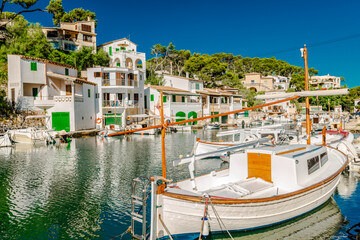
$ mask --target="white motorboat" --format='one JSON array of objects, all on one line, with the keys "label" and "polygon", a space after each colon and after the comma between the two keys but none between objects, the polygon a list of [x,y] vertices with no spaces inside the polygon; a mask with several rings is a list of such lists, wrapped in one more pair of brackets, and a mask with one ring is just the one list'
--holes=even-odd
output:
[{"label": "white motorboat", "polygon": [[29,128],[19,129],[13,129],[8,131],[8,133],[12,141],[16,143],[27,144],[48,144],[53,143],[55,142],[53,133],[56,133],[53,131],[48,132],[50,131],[44,129],[40,129],[32,127],[27,127]]},{"label": "white motorboat", "polygon": [[163,192],[156,184],[156,178],[152,179],[152,198],[151,210],[152,214],[152,222],[150,239],[176,237],[180,239],[186,237],[197,238],[202,232],[211,231],[212,233],[221,232],[225,229],[229,231],[239,231],[260,228],[275,224],[294,218],[310,211],[320,206],[328,200],[334,192],[339,181],[340,174],[348,164],[347,156],[338,150],[331,147],[307,145],[283,145],[285,146],[266,147],[245,150],[245,152],[231,155],[229,168],[190,179],[168,184]]},{"label": "white motorboat", "polygon": [[205,126],[205,129],[208,130],[213,130],[220,129],[220,124],[216,122],[214,123],[210,123]]},{"label": "white motorboat", "polygon": [[5,135],[0,135],[0,147],[9,147],[13,146],[13,144],[10,138],[8,133],[3,134]]}]

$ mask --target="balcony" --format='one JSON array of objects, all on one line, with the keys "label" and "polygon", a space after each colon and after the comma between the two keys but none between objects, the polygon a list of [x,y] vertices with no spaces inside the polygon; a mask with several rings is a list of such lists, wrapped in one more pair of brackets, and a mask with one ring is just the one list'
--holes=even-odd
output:
[{"label": "balcony", "polygon": [[122,108],[120,107],[133,108],[138,107],[138,103],[136,102],[135,104],[133,100],[126,101],[118,100],[104,100],[102,106],[104,108]]},{"label": "balcony", "polygon": [[50,97],[46,96],[48,97],[35,97],[34,100],[34,106],[39,108],[46,109],[53,107],[55,105],[54,98],[55,97]]},{"label": "balcony", "polygon": [[[127,79],[119,79],[113,80],[107,79],[103,79],[102,82],[102,86],[114,86],[131,87],[139,87],[139,81],[137,80],[131,79],[125,80]],[[127,82],[127,86],[126,84]]]}]

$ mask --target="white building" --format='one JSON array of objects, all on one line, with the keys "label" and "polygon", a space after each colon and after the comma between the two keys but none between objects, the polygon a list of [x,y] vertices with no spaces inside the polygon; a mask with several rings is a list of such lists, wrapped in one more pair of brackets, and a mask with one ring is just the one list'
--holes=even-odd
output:
[{"label": "white building", "polygon": [[276,75],[270,75],[267,77],[270,77],[274,79],[274,89],[277,90],[283,90],[287,91],[289,88],[291,77],[287,77]]},{"label": "white building", "polygon": [[339,77],[331,76],[328,74],[329,75],[319,76],[310,76],[309,82],[311,86],[317,89],[332,88],[341,88],[341,78]]},{"label": "white building", "polygon": [[47,127],[57,131],[62,130],[70,131],[95,128],[95,97],[94,92],[96,84],[87,81],[81,78],[77,78],[77,69],[69,65],[47,60],[17,55],[8,55],[8,98],[19,110],[44,111],[51,118],[47,123]]},{"label": "white building", "polygon": [[194,93],[196,93],[196,91],[202,91],[203,89],[203,81],[186,77],[164,74],[163,76],[164,78],[164,86],[167,86],[180,89]]},{"label": "white building", "polygon": [[144,114],[144,90],[145,72],[141,69],[133,70],[121,67],[99,67],[97,68],[87,68],[87,80],[97,84],[96,89],[96,94],[98,97],[95,102],[97,118],[101,118],[103,122],[99,123],[97,127],[100,128],[105,125],[120,125],[124,127],[130,123],[126,118],[131,115]]},{"label": "white building", "polygon": [[[146,108],[150,115],[154,115],[161,116],[160,112],[161,100],[161,90],[163,93],[164,117],[173,121],[179,121],[196,118],[202,116],[202,108],[201,95],[196,93],[177,88],[166,86],[152,86],[148,85],[145,90],[145,102]],[[193,125],[190,122],[189,125]]]},{"label": "white building", "polygon": [[110,67],[117,67],[126,68],[131,70],[142,69],[146,73],[146,58],[145,53],[137,52],[137,45],[126,38],[121,39],[112,41],[99,46],[97,47],[102,49],[109,54],[110,60]]}]

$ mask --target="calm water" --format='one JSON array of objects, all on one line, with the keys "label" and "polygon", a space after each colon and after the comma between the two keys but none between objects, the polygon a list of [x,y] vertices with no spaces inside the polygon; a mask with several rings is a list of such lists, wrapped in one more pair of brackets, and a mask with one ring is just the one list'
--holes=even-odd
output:
[{"label": "calm water", "polygon": [[[14,150],[0,149],[0,239],[121,239],[120,235],[130,226],[130,199],[132,179],[139,176],[161,175],[161,140],[159,136],[131,136],[127,137],[113,138],[104,141],[96,137],[76,139],[67,146],[35,147],[17,146]],[[359,176],[352,172],[344,176],[333,201],[330,201],[321,208],[294,221],[270,229],[236,235],[236,239],[259,239],[263,238],[280,239],[320,239],[332,238],[337,239],[347,239],[346,229],[360,221],[360,188],[358,184]],[[196,136],[205,139],[215,139],[215,132],[207,132],[170,134],[166,136],[166,150],[168,170],[168,177],[176,180],[189,176],[187,167],[172,167],[171,161],[181,155],[190,153]],[[197,168],[199,174],[228,166],[219,160],[198,161]],[[122,239],[130,239],[130,236],[125,234]],[[225,238],[220,235],[213,238]]]}]

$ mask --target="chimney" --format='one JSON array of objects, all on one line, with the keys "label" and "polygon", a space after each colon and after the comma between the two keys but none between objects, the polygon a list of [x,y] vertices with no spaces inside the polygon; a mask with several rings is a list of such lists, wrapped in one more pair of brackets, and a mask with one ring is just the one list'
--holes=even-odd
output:
[{"label": "chimney", "polygon": [[90,16],[88,16],[87,19],[87,21],[91,21]]},{"label": "chimney", "polygon": [[186,78],[189,78],[189,72],[186,72]]}]

